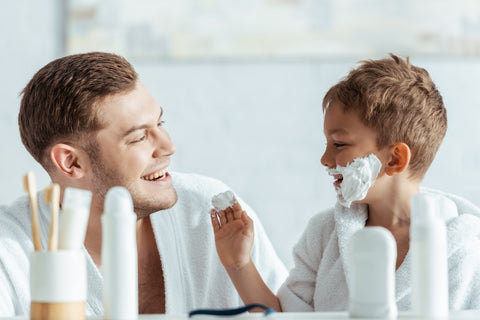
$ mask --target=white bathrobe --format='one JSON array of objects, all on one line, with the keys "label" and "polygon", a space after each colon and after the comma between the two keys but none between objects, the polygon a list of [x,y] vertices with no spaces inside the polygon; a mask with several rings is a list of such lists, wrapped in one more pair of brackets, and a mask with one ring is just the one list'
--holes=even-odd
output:
[{"label": "white bathrobe", "polygon": [[[346,263],[346,253],[348,240],[358,230],[364,227],[367,219],[367,206],[363,204],[353,204],[350,209],[345,208],[338,204],[334,207],[313,217],[310,221],[300,240],[295,246],[293,251],[295,264],[286,281],[279,290],[278,294],[283,311],[344,311],[348,309],[349,296],[348,291],[348,267]],[[480,209],[468,201],[456,196],[429,189],[422,188],[421,192],[438,194],[455,203],[448,212],[442,212],[442,217],[446,223],[447,229],[449,281],[449,310],[480,309]],[[398,309],[402,311],[410,310],[411,302],[411,272],[411,253],[408,252],[403,262],[396,272],[396,300]]]},{"label": "white bathrobe", "polygon": [[[217,180],[199,175],[172,173],[173,183],[178,195],[178,202],[170,209],[157,212],[150,216],[162,263],[165,281],[166,301],[166,312],[172,314],[185,313],[197,308],[232,308],[243,304],[218,258],[215,247],[214,237],[209,215],[211,206],[210,202],[213,195],[228,190],[227,186]],[[29,277],[29,256],[33,250],[31,235],[30,213],[28,199],[25,195],[9,206],[0,206],[0,316],[28,315],[30,306]],[[252,257],[262,276],[271,289],[276,291],[284,281],[287,275],[287,270],[276,254],[262,226],[253,210],[237,197],[243,208],[254,221],[255,237]],[[84,248],[87,266],[88,290],[86,309],[87,315],[99,315],[103,314],[102,291],[103,277]],[[43,201],[44,191],[38,193],[39,205],[42,242],[45,249],[50,217],[48,206]]]}]

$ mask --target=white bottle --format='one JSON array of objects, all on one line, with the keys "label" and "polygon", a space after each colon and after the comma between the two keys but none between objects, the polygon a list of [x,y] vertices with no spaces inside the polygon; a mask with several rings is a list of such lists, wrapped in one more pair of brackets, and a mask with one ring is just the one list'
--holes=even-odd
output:
[{"label": "white bottle", "polygon": [[108,192],[105,201],[102,218],[102,271],[104,279],[103,297],[104,307],[104,319],[137,319],[138,315],[138,276],[136,236],[136,216],[133,210],[133,206],[131,197],[128,191],[122,187],[113,187]]},{"label": "white bottle", "polygon": [[67,187],[64,192],[61,215],[59,234],[59,249],[64,250],[79,250],[82,248],[84,241],[89,217],[92,194],[91,191]]},{"label": "white bottle", "polygon": [[349,277],[349,316],[352,318],[396,318],[398,313],[397,310],[395,294],[395,269],[397,253],[395,240],[390,232],[386,229],[382,227],[365,227],[354,234],[349,241],[348,246],[348,259],[350,279]]},{"label": "white bottle", "polygon": [[448,282],[448,270],[447,251],[446,230],[445,223],[438,217],[439,211],[439,199],[433,195],[421,194],[416,194],[412,199],[410,237],[412,293],[411,297],[412,311],[414,316],[429,318],[447,318],[449,311]]}]

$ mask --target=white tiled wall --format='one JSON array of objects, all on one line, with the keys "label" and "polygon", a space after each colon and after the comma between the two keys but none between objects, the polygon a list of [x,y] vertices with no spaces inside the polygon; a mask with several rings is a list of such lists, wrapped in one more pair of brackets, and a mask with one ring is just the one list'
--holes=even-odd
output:
[{"label": "white tiled wall", "polygon": [[[334,204],[334,193],[331,186],[332,181],[326,174],[319,161],[324,148],[322,125],[321,101],[326,90],[348,72],[355,60],[309,62],[225,62],[150,64],[134,63],[140,77],[165,111],[166,127],[179,149],[173,159],[172,170],[200,173],[219,178],[229,185],[256,210],[282,259],[291,267],[291,248],[300,235],[310,217],[315,213]],[[0,158],[0,204],[8,203],[23,193],[21,177],[27,170],[35,169],[39,186],[48,184],[48,178],[24,150],[19,138],[16,118],[19,102],[18,94],[36,70],[56,56],[51,1],[39,3],[27,1],[8,2],[8,10],[0,12],[0,40],[2,44],[0,55],[1,78],[0,133],[3,154]],[[480,136],[477,129],[480,116],[480,97],[477,92],[480,81],[480,59],[418,59],[412,57],[413,63],[427,68],[443,94],[448,111],[449,125],[447,136],[433,165],[425,180],[425,185],[456,193],[480,205],[480,170],[476,167],[480,160]],[[27,2],[30,10],[24,9]]]}]

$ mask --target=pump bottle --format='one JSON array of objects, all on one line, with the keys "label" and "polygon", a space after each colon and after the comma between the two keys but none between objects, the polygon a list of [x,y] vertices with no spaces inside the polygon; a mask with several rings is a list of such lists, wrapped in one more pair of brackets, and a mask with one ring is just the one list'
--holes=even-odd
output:
[{"label": "pump bottle", "polygon": [[84,242],[90,211],[90,207],[92,195],[91,191],[78,189],[76,188],[69,187],[65,188],[59,232],[59,250],[80,250],[82,247]]},{"label": "pump bottle", "polygon": [[435,195],[418,194],[412,197],[412,203],[410,235],[412,294],[411,299],[413,316],[429,318],[447,318],[449,313],[447,247],[445,223],[439,217],[439,205],[440,201]]}]

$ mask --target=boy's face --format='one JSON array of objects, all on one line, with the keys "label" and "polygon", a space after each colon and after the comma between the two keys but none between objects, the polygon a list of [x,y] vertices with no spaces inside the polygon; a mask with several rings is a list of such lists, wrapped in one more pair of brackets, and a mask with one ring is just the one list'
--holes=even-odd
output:
[{"label": "boy's face", "polygon": [[[343,105],[337,101],[332,101],[326,110],[324,120],[324,132],[326,139],[326,149],[321,159],[321,163],[328,168],[336,168],[338,165],[344,167],[353,162],[354,159],[365,157],[372,153],[376,155],[383,165],[388,156],[386,149],[382,150],[378,149],[376,140],[378,135],[375,130],[364,125],[361,121],[357,112],[353,111],[344,112]],[[340,176],[335,176],[334,187],[339,188],[344,178]],[[381,169],[380,174],[382,173],[383,169]]]},{"label": "boy's face", "polygon": [[143,217],[153,212],[173,206],[178,198],[171,182],[171,178],[167,171],[170,161],[170,157],[175,151],[175,146],[162,125],[162,110],[142,83],[137,82],[136,87],[130,92],[107,97],[101,104],[102,119],[107,125],[97,133],[96,139],[99,154],[91,158],[92,165],[91,188],[97,196],[101,198],[105,197],[107,191],[114,186],[123,186],[131,193],[135,211],[139,217]]}]

